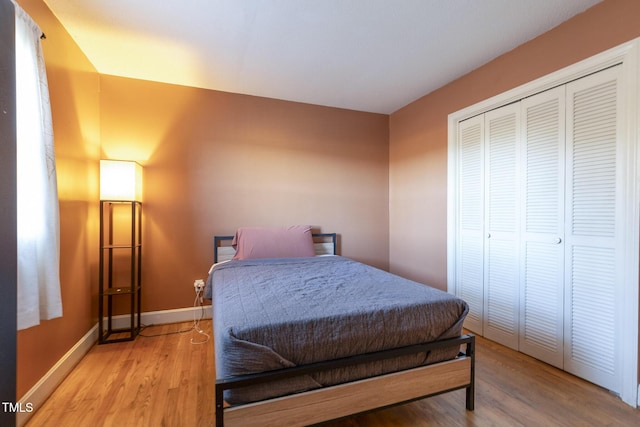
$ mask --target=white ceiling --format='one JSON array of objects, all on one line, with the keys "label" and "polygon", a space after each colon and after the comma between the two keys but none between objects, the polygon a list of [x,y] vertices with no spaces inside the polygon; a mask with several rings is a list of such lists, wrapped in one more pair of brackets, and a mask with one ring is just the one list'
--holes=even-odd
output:
[{"label": "white ceiling", "polygon": [[364,111],[389,114],[557,25],[602,0],[44,0],[96,68],[99,73]]}]

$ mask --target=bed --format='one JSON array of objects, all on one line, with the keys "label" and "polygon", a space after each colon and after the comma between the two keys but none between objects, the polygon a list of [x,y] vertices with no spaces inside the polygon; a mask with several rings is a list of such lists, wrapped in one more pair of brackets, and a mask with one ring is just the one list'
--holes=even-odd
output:
[{"label": "bed", "polygon": [[466,389],[466,410],[474,410],[474,335],[462,335],[462,324],[469,308],[465,302],[447,293],[394,275],[336,254],[337,234],[311,234],[311,227],[293,227],[286,229],[239,229],[235,236],[215,236],[214,263],[205,286],[205,297],[212,299],[216,366],[216,426],[297,426],[310,425],[459,389]]}]

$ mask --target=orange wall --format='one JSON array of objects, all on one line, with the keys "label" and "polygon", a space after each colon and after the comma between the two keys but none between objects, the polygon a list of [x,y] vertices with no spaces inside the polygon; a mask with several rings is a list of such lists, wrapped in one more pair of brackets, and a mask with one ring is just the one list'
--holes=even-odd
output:
[{"label": "orange wall", "polygon": [[143,285],[143,311],[190,307],[193,303],[193,280],[205,277],[214,257],[212,243],[214,234],[233,234],[239,226],[282,226],[296,224],[309,224],[324,232],[336,232],[341,234],[341,253],[384,269],[388,267],[388,116],[269,99],[110,76],[101,76],[101,141],[104,158],[138,160],[144,168]]},{"label": "orange wall", "polygon": [[17,398],[21,397],[74,345],[93,327],[97,321],[98,210],[97,205],[98,196],[99,122],[99,76],[87,59],[43,2],[39,0],[19,0],[18,2],[38,24],[47,37],[42,43],[46,63],[53,120],[60,206],[61,259],[60,271],[63,308],[63,317],[43,322],[39,325],[19,332],[17,355]]},{"label": "orange wall", "polygon": [[390,118],[390,161],[389,165],[390,191],[390,271],[409,277],[446,290],[447,170],[447,115],[463,108],[521,85],[640,36],[640,2],[636,0],[606,0],[544,34],[499,57],[457,80],[433,92],[392,114]]}]

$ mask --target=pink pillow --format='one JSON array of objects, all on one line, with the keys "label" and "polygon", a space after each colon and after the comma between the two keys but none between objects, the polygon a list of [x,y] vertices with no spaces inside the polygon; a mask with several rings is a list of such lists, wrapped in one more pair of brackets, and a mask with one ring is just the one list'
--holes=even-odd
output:
[{"label": "pink pillow", "polygon": [[284,228],[259,228],[247,227],[238,229],[233,240],[232,245],[236,250],[233,260],[245,260],[263,258],[277,258],[310,257],[315,256],[315,251],[312,236],[311,226],[292,226]]}]

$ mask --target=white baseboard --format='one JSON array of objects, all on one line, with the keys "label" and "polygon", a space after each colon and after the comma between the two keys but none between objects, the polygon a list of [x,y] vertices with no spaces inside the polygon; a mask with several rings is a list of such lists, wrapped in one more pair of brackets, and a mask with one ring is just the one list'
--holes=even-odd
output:
[{"label": "white baseboard", "polygon": [[[16,418],[17,426],[20,427],[27,423],[32,414],[36,412],[98,340],[98,324],[96,324],[24,395],[18,402],[21,408],[33,408],[33,412],[18,412]],[[202,318],[211,319],[211,305],[202,307],[193,307],[141,313],[141,321],[144,326],[190,321]],[[127,315],[113,316],[113,328],[128,327],[130,317]]]},{"label": "white baseboard", "polygon": [[[21,408],[30,407],[35,411],[40,407],[72,370],[96,342],[98,338],[98,325],[96,324],[37,382],[19,401]],[[17,426],[23,426],[31,416],[33,412],[18,412],[16,415]]]},{"label": "white baseboard", "polygon": [[[209,319],[212,317],[212,312],[211,305],[201,307],[192,307],[177,309],[165,310],[141,313],[141,321],[142,325],[147,326],[162,324],[175,323],[189,321],[202,318]],[[130,321],[130,315],[119,315],[117,316],[113,316],[113,328],[124,328],[129,327]]]}]

